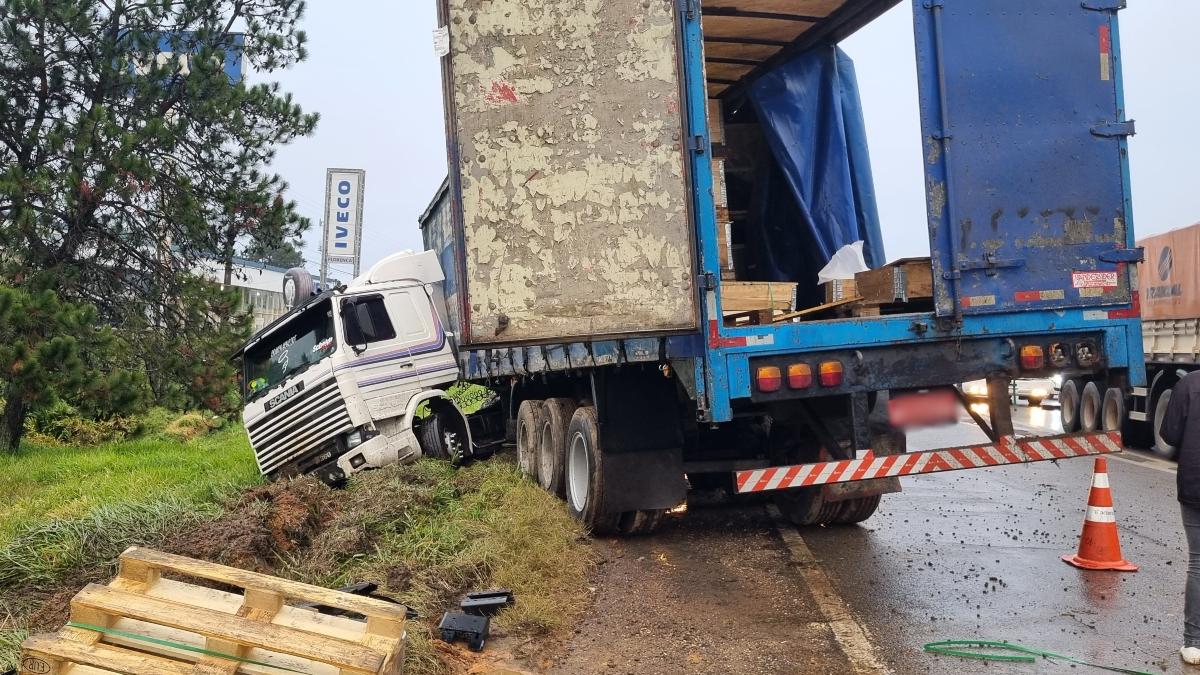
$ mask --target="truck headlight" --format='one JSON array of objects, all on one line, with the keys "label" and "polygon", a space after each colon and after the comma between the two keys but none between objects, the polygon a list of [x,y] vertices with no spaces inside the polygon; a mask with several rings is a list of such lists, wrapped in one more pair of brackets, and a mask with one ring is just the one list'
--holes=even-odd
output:
[{"label": "truck headlight", "polygon": [[365,439],[362,430],[360,429],[352,432],[346,436],[346,441],[347,449],[352,449],[362,444]]},{"label": "truck headlight", "polygon": [[1047,390],[1043,388],[1035,388],[1030,391],[1029,397],[1035,399],[1043,399],[1047,398],[1048,394]]}]

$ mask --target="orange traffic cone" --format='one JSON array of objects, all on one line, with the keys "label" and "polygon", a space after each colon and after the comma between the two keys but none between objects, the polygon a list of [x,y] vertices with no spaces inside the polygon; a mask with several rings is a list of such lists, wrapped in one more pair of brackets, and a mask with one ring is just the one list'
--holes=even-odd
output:
[{"label": "orange traffic cone", "polygon": [[1064,561],[1079,568],[1092,570],[1138,571],[1138,566],[1123,559],[1120,546],[1111,492],[1108,479],[1106,458],[1098,457],[1095,462],[1094,472],[1078,554],[1061,556]]}]

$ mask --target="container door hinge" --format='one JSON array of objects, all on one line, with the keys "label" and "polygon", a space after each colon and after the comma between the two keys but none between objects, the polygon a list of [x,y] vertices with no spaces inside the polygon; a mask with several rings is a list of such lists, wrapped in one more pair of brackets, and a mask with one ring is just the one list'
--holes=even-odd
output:
[{"label": "container door hinge", "polygon": [[716,275],[711,272],[707,272],[697,277],[697,283],[698,287],[701,292],[714,291],[717,287]]},{"label": "container door hinge", "polygon": [[944,0],[926,0],[923,4],[924,8],[929,9],[939,8],[944,8]]},{"label": "container door hinge", "polygon": [[1105,138],[1126,137],[1134,135],[1136,132],[1134,119],[1120,122],[1104,122],[1091,128],[1091,133],[1096,136]]},{"label": "container door hinge", "polygon": [[1099,260],[1110,263],[1139,263],[1144,261],[1144,248],[1138,247],[1129,249],[1116,249],[1104,252],[1099,255]]},{"label": "container door hinge", "polygon": [[677,6],[679,13],[689,21],[695,20],[696,16],[696,0],[677,0]]},{"label": "container door hinge", "polygon": [[1080,4],[1085,10],[1098,11],[1116,12],[1127,8],[1127,0],[1085,0]]},{"label": "container door hinge", "polygon": [[696,135],[694,136],[689,136],[687,144],[689,150],[698,154],[704,154],[706,150],[705,137],[701,135]]}]

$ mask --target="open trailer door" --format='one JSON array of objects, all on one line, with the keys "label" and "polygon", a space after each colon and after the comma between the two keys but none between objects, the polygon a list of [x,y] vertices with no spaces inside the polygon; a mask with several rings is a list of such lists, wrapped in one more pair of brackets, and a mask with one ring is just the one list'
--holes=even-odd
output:
[{"label": "open trailer door", "polygon": [[695,330],[699,327],[690,181],[687,171],[676,2],[670,0],[577,0],[439,0],[451,181],[460,271],[457,283],[463,322],[461,339],[468,344],[504,344]]},{"label": "open trailer door", "polygon": [[1123,0],[914,0],[915,24],[928,209],[938,315],[1125,304],[1131,302],[1129,262],[1137,259],[1128,242],[1129,212],[1126,137],[1133,133],[1133,122],[1124,121],[1116,14]]}]

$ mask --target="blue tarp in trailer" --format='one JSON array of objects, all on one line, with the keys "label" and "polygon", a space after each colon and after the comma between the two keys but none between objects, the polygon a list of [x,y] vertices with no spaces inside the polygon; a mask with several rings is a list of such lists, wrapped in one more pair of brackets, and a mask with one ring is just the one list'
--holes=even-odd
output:
[{"label": "blue tarp in trailer", "polygon": [[749,93],[774,160],[798,207],[798,227],[805,229],[816,249],[807,257],[827,262],[840,247],[863,239],[865,260],[873,269],[886,262],[883,248],[861,105],[852,59],[840,49],[833,47],[813,49],[779,66],[755,80]]}]

